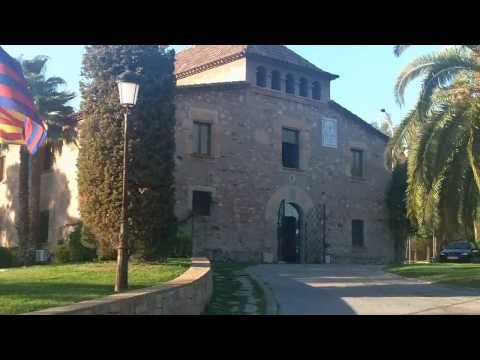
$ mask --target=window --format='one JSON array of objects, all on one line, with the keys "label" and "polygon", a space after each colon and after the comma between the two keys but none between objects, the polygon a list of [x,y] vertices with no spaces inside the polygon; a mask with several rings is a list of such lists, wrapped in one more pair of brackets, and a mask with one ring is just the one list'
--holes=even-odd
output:
[{"label": "window", "polygon": [[207,156],[211,155],[211,124],[208,123],[194,122],[193,137],[193,153],[201,155],[207,155]]},{"label": "window", "polygon": [[279,72],[275,70],[276,71],[272,71],[271,78],[271,88],[275,90],[281,90],[281,85],[280,74]]},{"label": "window", "polygon": [[299,168],[299,131],[283,128],[282,131],[282,162],[284,167],[291,168]]},{"label": "window", "polygon": [[303,97],[308,97],[308,83],[307,79],[303,78],[301,78],[300,81],[300,88],[299,95]]},{"label": "window", "polygon": [[54,160],[54,156],[51,145],[47,145],[45,148],[44,154],[43,165],[43,171],[48,171],[52,169]]},{"label": "window", "polygon": [[0,156],[0,182],[4,180],[5,178],[5,156]]},{"label": "window", "polygon": [[292,74],[287,74],[286,79],[286,93],[293,94],[295,94],[295,85],[294,78]]},{"label": "window", "polygon": [[323,118],[322,121],[322,136],[323,146],[328,147],[337,148],[338,139],[337,132],[337,120],[333,118]]},{"label": "window", "polygon": [[314,81],[312,84],[312,98],[318,100],[322,99],[321,98],[321,87],[319,82],[318,81]]},{"label": "window", "polygon": [[351,149],[352,155],[352,162],[351,175],[355,177],[363,177],[363,151],[361,150],[355,149]]},{"label": "window", "polygon": [[263,66],[259,66],[258,68],[257,66],[256,77],[256,85],[260,87],[266,87],[266,71],[264,67]]},{"label": "window", "polygon": [[364,221],[362,220],[352,220],[352,245],[356,247],[363,247],[364,245]]},{"label": "window", "polygon": [[211,193],[212,192],[202,191],[193,191],[192,202],[192,209],[194,214],[197,215],[208,216],[210,215]]}]

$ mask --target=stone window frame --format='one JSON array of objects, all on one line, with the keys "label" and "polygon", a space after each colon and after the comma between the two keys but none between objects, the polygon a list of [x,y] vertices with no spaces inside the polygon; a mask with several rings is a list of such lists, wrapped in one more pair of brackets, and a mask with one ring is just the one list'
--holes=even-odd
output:
[{"label": "stone window frame", "polygon": [[[210,160],[220,157],[220,144],[219,139],[220,135],[218,127],[218,111],[205,108],[195,107],[189,108],[188,120],[184,121],[184,126],[188,129],[190,136],[186,137],[186,146],[185,150],[192,158],[199,159]],[[210,156],[195,154],[193,147],[193,127],[194,122],[206,123],[210,124],[211,135],[210,140]]]},{"label": "stone window frame", "polygon": [[[356,146],[350,146],[349,149],[350,167],[349,165],[350,178],[356,180],[365,180],[366,178],[366,152],[364,147]],[[362,154],[361,157],[362,161],[361,166],[361,170],[362,172],[360,176],[354,175],[352,174],[353,164],[353,153],[355,152],[359,152]]]},{"label": "stone window frame", "polygon": [[[301,168],[301,143],[302,145],[301,136],[301,129],[295,127],[287,126],[282,126],[281,129],[281,137],[282,149],[281,147],[282,153],[282,167],[283,169],[292,170],[300,170]],[[283,163],[283,131],[286,130],[297,132],[296,133],[298,152],[297,167],[286,167]]]},{"label": "stone window frame", "polygon": [[212,123],[207,121],[193,120],[192,125],[192,138],[194,135],[194,130],[196,125],[200,125],[200,127],[203,125],[208,125],[209,132],[208,135],[208,153],[205,154],[197,151],[198,150],[194,148],[195,140],[196,139],[192,139],[192,155],[196,157],[205,158],[211,158],[213,153],[212,148],[212,134],[213,132],[212,127]]},{"label": "stone window frame", "polygon": [[215,207],[214,206],[216,202],[215,200],[216,194],[216,188],[212,187],[213,186],[194,185],[190,185],[188,189],[188,210],[192,212],[193,210],[193,192],[196,191],[210,192],[211,193],[210,214],[208,217],[212,217],[213,216]]}]

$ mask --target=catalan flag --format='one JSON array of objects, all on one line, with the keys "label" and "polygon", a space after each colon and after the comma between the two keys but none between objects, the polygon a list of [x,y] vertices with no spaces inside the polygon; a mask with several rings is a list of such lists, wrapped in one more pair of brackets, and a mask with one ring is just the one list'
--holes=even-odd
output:
[{"label": "catalan flag", "polygon": [[8,54],[0,46],[0,143],[17,144],[25,144],[30,154],[35,154],[38,149],[46,138],[47,132],[46,127],[40,118],[25,80],[20,64]]}]

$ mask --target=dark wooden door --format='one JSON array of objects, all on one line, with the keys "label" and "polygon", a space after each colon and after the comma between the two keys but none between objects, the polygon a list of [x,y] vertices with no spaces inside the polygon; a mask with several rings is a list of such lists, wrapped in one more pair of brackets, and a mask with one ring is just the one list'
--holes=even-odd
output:
[{"label": "dark wooden door", "polygon": [[283,260],[290,263],[295,263],[298,261],[297,256],[297,243],[296,239],[297,237],[296,233],[297,227],[297,221],[295,217],[283,217],[283,229],[284,243],[283,256]]}]

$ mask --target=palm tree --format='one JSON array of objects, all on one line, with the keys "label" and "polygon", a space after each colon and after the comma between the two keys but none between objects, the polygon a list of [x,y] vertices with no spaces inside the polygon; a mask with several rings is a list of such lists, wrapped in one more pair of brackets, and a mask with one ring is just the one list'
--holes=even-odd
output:
[{"label": "palm tree", "polygon": [[[418,101],[415,107],[405,118],[395,132],[389,144],[388,161],[391,166],[399,160],[407,145],[408,155],[407,215],[418,230],[430,229],[445,236],[451,237],[460,233],[467,237],[472,235],[479,202],[480,176],[480,103],[479,99],[480,89],[480,46],[466,46],[448,47],[434,54],[419,57],[406,66],[399,76],[395,85],[395,96],[398,103],[403,106],[405,88],[415,79],[422,78],[422,86]],[[394,48],[395,55],[400,55],[408,46],[403,45]]]},{"label": "palm tree", "polygon": [[[63,91],[60,87],[65,85],[65,81],[59,77],[45,77],[46,65],[48,57],[40,55],[31,60],[24,60],[21,62],[25,78],[31,90],[33,97],[41,118],[45,121],[48,127],[47,138],[36,155],[32,157],[30,179],[30,209],[29,240],[32,246],[39,246],[41,241],[39,228],[40,212],[40,195],[42,166],[46,156],[53,156],[61,153],[64,144],[76,143],[77,132],[76,127],[77,123],[73,108],[66,104],[75,97],[74,93]],[[21,191],[28,191],[24,187]]]}]

